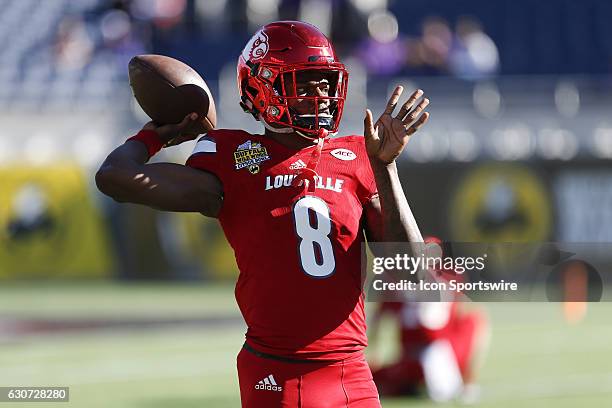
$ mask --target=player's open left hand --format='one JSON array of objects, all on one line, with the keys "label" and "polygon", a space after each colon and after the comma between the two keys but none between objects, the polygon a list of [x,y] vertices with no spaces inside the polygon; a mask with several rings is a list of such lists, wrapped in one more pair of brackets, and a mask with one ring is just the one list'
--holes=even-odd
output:
[{"label": "player's open left hand", "polygon": [[426,123],[429,117],[429,113],[423,111],[429,104],[429,99],[423,98],[418,104],[417,102],[423,95],[423,90],[416,90],[402,106],[396,116],[392,116],[403,90],[403,86],[397,86],[390,98],[385,110],[374,124],[371,110],[367,109],[364,124],[364,132],[367,152],[369,156],[385,164],[390,164],[400,155],[411,136],[422,126]]},{"label": "player's open left hand", "polygon": [[177,145],[186,141],[192,140],[198,136],[197,132],[193,132],[193,127],[198,118],[197,113],[190,113],[179,123],[175,124],[170,124],[161,126],[152,121],[151,121],[144,125],[143,130],[153,130],[157,132],[163,142],[165,147]]}]

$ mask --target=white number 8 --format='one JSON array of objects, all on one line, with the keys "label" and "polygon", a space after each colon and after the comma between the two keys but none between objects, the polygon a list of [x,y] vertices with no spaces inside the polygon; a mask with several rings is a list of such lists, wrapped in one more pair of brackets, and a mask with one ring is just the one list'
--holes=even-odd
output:
[{"label": "white number 8", "polygon": [[[327,205],[322,199],[312,196],[305,196],[297,201],[294,206],[293,210],[296,232],[300,239],[299,246],[299,253],[303,270],[309,275],[318,278],[324,278],[330,276],[335,271],[335,259],[331,242],[329,238],[331,231],[331,223],[329,209]],[[310,221],[312,216],[314,216],[314,223]]]}]

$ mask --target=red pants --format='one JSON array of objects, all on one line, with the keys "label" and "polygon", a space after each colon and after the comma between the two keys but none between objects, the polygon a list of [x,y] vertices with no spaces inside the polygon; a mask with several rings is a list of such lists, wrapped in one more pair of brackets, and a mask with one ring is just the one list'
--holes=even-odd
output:
[{"label": "red pants", "polygon": [[381,408],[377,390],[372,378],[372,374],[362,352],[340,362],[287,362],[258,356],[249,351],[242,349],[238,356],[237,361],[242,407],[247,408],[337,408],[345,407],[354,408]]}]

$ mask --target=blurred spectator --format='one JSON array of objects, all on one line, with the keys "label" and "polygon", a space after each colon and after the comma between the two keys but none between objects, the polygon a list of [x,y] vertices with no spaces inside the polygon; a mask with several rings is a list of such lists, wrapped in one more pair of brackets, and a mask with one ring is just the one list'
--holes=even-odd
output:
[{"label": "blurred spectator", "polygon": [[230,19],[228,15],[228,0],[195,0],[194,7],[194,20],[196,25],[199,26],[200,31],[204,32],[208,35],[218,35],[222,33],[225,34],[229,27]]},{"label": "blurred spectator", "polygon": [[54,46],[55,62],[59,71],[75,71],[81,69],[87,65],[91,59],[94,48],[94,44],[83,19],[79,16],[67,16],[60,22]]},{"label": "blurred spectator", "polygon": [[106,12],[100,20],[100,29],[102,40],[102,45],[106,48],[112,50],[116,58],[117,65],[122,68],[127,66],[128,62],[134,55],[143,54],[146,49],[142,36],[136,31],[129,14],[125,10],[115,8]]},{"label": "blurred spectator", "polygon": [[[278,20],[300,20],[309,22],[315,25],[327,35],[331,40],[337,53],[341,56],[352,53],[355,45],[367,35],[366,20],[371,11],[379,7],[365,10],[356,6],[354,0],[280,0],[278,7]],[[381,0],[364,0],[374,5]]]},{"label": "blurred spectator", "polygon": [[247,0],[247,6],[246,13],[249,25],[249,31],[253,32],[269,22],[277,20],[278,16],[279,0]]},{"label": "blurred spectator", "polygon": [[480,23],[475,18],[469,17],[460,17],[456,26],[456,39],[450,52],[449,65],[451,73],[460,78],[467,79],[479,79],[487,77],[496,73],[499,67],[499,52],[493,40],[483,31]]},{"label": "blurred spectator", "polygon": [[448,60],[453,41],[453,34],[447,21],[437,16],[425,18],[422,27],[422,35],[420,39],[408,44],[412,47],[408,60],[408,66],[419,73],[431,75],[446,73],[448,70]]},{"label": "blurred spectator", "polygon": [[368,29],[369,37],[359,45],[357,53],[365,65],[369,74],[380,75],[390,75],[397,74],[404,66],[406,59],[406,48],[404,38],[399,36],[399,30],[397,18],[391,13],[387,11],[379,10],[370,14],[367,25]]},{"label": "blurred spectator", "polygon": [[187,0],[124,0],[123,2],[128,8],[128,12],[139,26],[150,28],[151,42],[150,51],[157,53],[168,54],[168,51],[162,52],[158,51],[158,48],[164,49],[173,48],[174,45],[182,42],[197,42],[196,31],[193,29],[195,25],[192,20],[195,15],[193,7],[189,9],[190,13],[188,13],[188,5]]},{"label": "blurred spectator", "polygon": [[129,4],[131,14],[137,19],[147,21],[151,21],[155,27],[161,30],[168,30],[173,28],[182,22],[186,12],[187,0],[132,0]]}]

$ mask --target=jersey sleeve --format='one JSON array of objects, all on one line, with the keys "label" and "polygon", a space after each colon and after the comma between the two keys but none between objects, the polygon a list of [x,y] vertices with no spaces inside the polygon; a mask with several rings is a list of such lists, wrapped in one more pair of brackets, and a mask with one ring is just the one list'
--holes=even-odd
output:
[{"label": "jersey sleeve", "polygon": [[193,151],[186,162],[186,166],[209,172],[221,177],[220,161],[217,152],[217,143],[214,135],[211,132],[199,138],[195,146]]},{"label": "jersey sleeve", "polygon": [[378,197],[378,191],[376,183],[367,153],[365,147],[365,141],[363,137],[359,137],[358,141],[360,153],[358,156],[360,159],[358,175],[359,173],[359,184],[357,190],[357,195],[362,205],[366,205],[374,198]]},{"label": "jersey sleeve", "polygon": [[369,162],[365,164],[364,177],[362,181],[362,190],[359,197],[360,201],[364,205],[370,202],[374,198],[378,197],[378,191],[374,176]]}]

